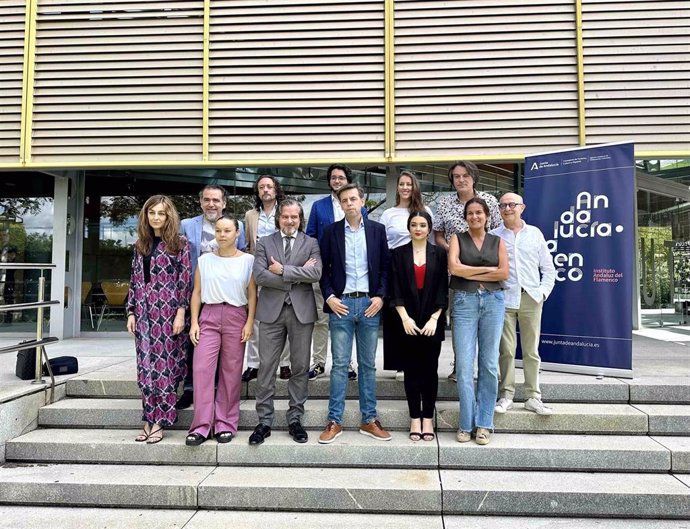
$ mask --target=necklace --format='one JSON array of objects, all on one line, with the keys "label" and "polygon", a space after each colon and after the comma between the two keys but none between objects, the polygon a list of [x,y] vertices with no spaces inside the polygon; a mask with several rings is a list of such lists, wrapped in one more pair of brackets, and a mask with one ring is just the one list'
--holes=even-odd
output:
[{"label": "necklace", "polygon": [[239,251],[236,247],[231,255],[224,255],[220,253],[217,254],[221,257],[224,257],[231,258],[236,256]]}]

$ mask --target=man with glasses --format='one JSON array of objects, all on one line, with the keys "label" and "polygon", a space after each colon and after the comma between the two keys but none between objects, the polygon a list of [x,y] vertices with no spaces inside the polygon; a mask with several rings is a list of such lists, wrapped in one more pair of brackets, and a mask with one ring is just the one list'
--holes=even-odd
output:
[{"label": "man with glasses", "polygon": [[[305,233],[321,242],[326,227],[344,218],[344,213],[337,196],[337,192],[346,185],[352,183],[352,176],[351,171],[347,166],[340,164],[333,164],[326,170],[326,178],[332,194],[313,203]],[[328,345],[328,314],[323,311],[324,301],[319,283],[315,283],[314,288],[318,313],[318,318],[314,327],[312,364],[309,374],[309,379],[313,380],[325,374],[325,369]],[[351,364],[348,369],[348,379],[353,380],[358,376]],[[361,211],[364,218],[368,216],[364,206]]]},{"label": "man with glasses", "polygon": [[495,407],[495,413],[503,414],[513,407],[515,388],[515,355],[517,347],[516,323],[519,323],[526,397],[525,408],[540,415],[550,415],[554,411],[542,402],[539,381],[540,358],[538,350],[543,303],[554,288],[556,272],[543,235],[539,229],[526,223],[521,217],[526,207],[520,195],[509,192],[501,197],[498,205],[504,225],[490,232],[504,239],[509,257],[509,278],[503,283],[504,288],[506,312],[500,346],[499,361],[500,378],[499,399]]},{"label": "man with glasses", "polygon": [[[214,251],[218,247],[215,238],[215,223],[222,215],[227,203],[227,193],[223,187],[216,185],[207,185],[199,193],[199,197],[202,214],[192,218],[186,218],[181,221],[181,232],[187,239],[190,245],[190,252],[193,278],[200,255]],[[188,366],[187,374],[184,383],[184,391],[176,403],[176,409],[186,409],[193,403],[193,344],[188,340],[187,362]],[[242,250],[246,247],[244,225],[240,223],[240,232],[237,242],[237,249]]]},{"label": "man with glasses", "polygon": [[[456,193],[440,198],[437,211],[433,219],[433,227],[436,244],[448,251],[451,238],[459,233],[466,232],[469,228],[464,216],[464,208],[467,201],[474,197],[482,198],[489,208],[490,216],[488,229],[493,229],[502,225],[501,215],[500,215],[496,198],[491,194],[475,190],[479,177],[478,167],[473,163],[468,161],[457,161],[450,166],[448,173],[448,179]],[[454,367],[448,378],[456,382],[456,372]],[[452,297],[449,302],[452,307]]]}]

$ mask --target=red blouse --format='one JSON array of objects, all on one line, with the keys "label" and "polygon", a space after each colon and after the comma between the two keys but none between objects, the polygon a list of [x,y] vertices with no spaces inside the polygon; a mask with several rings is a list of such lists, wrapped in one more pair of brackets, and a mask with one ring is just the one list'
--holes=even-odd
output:
[{"label": "red blouse", "polygon": [[417,287],[420,291],[424,286],[424,280],[426,269],[426,263],[420,266],[415,264],[414,269],[416,284]]}]

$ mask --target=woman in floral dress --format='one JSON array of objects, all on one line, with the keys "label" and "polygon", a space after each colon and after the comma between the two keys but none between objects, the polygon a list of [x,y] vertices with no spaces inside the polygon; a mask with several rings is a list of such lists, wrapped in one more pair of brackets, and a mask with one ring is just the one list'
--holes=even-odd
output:
[{"label": "woman in floral dress", "polygon": [[191,292],[191,266],[189,246],[185,238],[179,235],[180,223],[179,215],[169,197],[156,194],[148,199],[140,212],[138,222],[138,239],[135,244],[129,292],[127,303],[127,329],[135,338],[138,385],[142,394],[143,413],[142,418],[144,422],[142,433],[136,437],[136,441],[154,444],[163,439],[163,428],[172,426],[178,420],[175,407],[177,385],[184,378],[186,371],[185,353],[188,336],[184,331]]}]

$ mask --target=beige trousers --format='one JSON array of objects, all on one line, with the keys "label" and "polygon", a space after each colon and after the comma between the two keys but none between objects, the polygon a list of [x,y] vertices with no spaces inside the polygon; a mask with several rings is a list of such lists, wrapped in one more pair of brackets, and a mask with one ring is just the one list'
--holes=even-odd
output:
[{"label": "beige trousers", "polygon": [[499,396],[513,399],[515,391],[515,358],[517,346],[517,323],[519,323],[525,385],[525,398],[541,398],[539,382],[539,370],[541,361],[538,351],[540,336],[540,327],[543,302],[536,303],[525,291],[521,293],[520,309],[506,309],[505,317],[500,346],[499,365],[500,379]]},{"label": "beige trousers", "polygon": [[312,365],[317,364],[326,365],[328,347],[329,327],[329,315],[323,311],[324,300],[322,292],[319,283],[314,283],[314,292],[317,309],[317,320],[314,326],[312,342]]}]

